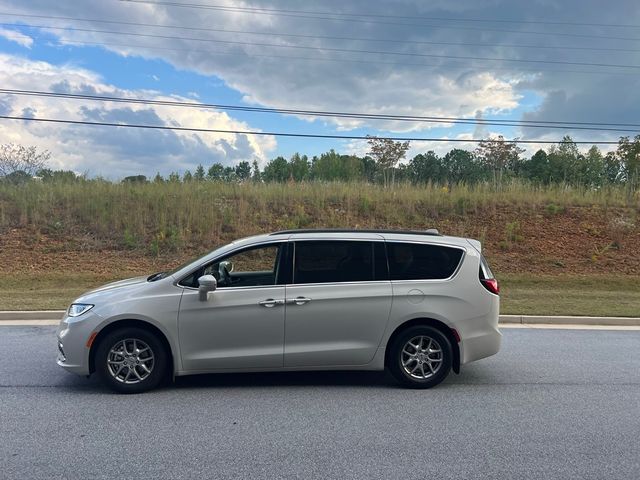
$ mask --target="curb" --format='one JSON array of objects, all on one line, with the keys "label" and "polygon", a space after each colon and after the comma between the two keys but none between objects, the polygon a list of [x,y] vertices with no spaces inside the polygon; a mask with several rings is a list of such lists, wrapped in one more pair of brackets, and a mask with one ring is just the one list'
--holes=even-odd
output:
[{"label": "curb", "polygon": [[[640,326],[640,318],[636,317],[601,317],[579,316],[542,316],[520,315],[500,315],[500,324],[534,324],[542,325],[546,324],[575,325],[633,326]],[[20,320],[34,321],[39,320],[52,320],[59,321],[64,314],[65,310],[43,310],[39,311],[0,311],[0,321],[10,321],[14,322]]]},{"label": "curb", "polygon": [[622,326],[640,326],[640,318],[634,317],[602,317],[580,316],[541,316],[519,315],[500,315],[500,324],[525,324],[542,325],[546,324],[579,325]]}]

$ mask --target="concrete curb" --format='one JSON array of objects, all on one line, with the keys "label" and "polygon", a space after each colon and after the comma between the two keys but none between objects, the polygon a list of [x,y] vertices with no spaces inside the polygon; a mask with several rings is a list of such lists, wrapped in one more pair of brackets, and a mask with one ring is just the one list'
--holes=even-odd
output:
[{"label": "concrete curb", "polygon": [[[617,326],[640,326],[640,318],[634,317],[600,317],[578,316],[540,316],[518,315],[500,315],[500,324],[534,324],[542,325],[546,324],[575,325],[594,325]],[[13,322],[21,320],[31,321],[40,320],[52,320],[59,321],[64,314],[64,310],[45,310],[41,311],[0,311],[0,321],[9,321]]]},{"label": "concrete curb", "polygon": [[538,325],[551,324],[574,325],[593,325],[616,326],[640,326],[640,318],[634,317],[601,317],[579,316],[540,316],[518,315],[500,315],[500,324],[529,324]]}]

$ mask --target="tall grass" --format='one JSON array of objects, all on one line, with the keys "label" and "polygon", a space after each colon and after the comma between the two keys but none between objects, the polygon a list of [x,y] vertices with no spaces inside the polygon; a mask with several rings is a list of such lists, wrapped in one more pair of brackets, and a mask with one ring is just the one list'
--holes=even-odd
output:
[{"label": "tall grass", "polygon": [[239,184],[208,182],[177,183],[117,184],[99,181],[75,183],[49,183],[33,182],[19,186],[0,184],[0,229],[20,227],[32,229],[35,235],[58,235],[70,240],[80,239],[84,242],[106,243],[123,248],[146,248],[152,253],[184,246],[197,248],[206,247],[240,236],[278,229],[314,227],[399,228],[425,228],[433,226],[444,216],[464,217],[507,205],[527,209],[556,212],[572,206],[623,207],[638,210],[638,198],[631,206],[623,188],[592,190],[563,186],[538,187],[521,183],[511,183],[497,191],[487,184],[454,186],[451,190],[437,185],[415,186],[403,183],[389,190],[376,185],[335,183]]}]

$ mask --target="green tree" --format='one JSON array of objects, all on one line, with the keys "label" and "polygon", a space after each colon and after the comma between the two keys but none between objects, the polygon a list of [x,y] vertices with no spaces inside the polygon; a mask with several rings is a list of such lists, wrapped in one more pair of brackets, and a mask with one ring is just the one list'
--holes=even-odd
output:
[{"label": "green tree", "polygon": [[550,182],[561,183],[572,183],[577,175],[580,152],[576,144],[571,137],[567,135],[562,140],[557,146],[552,146],[548,155],[549,167],[549,174]]},{"label": "green tree", "polygon": [[640,135],[638,135],[632,140],[627,137],[621,137],[619,141],[616,153],[620,161],[622,168],[622,173],[627,186],[628,191],[631,195],[638,189],[640,181]]},{"label": "green tree", "polygon": [[156,183],[164,183],[165,180],[164,179],[160,174],[161,173],[157,172],[155,177],[154,178],[153,182]]},{"label": "green tree", "polygon": [[478,159],[484,167],[491,171],[494,184],[498,188],[502,186],[504,176],[505,172],[514,172],[519,160],[519,156],[524,150],[518,147],[515,142],[506,141],[501,134],[495,138],[491,138],[487,140],[482,140],[475,152]]},{"label": "green tree", "polygon": [[222,181],[224,176],[224,166],[220,163],[216,162],[208,169],[207,176],[208,180],[215,181]]},{"label": "green tree", "polygon": [[205,172],[204,167],[200,164],[199,164],[194,173],[193,177],[195,181],[203,181],[205,178]]},{"label": "green tree", "polygon": [[236,178],[240,181],[244,181],[248,180],[251,176],[251,166],[248,161],[241,161],[236,165],[235,170],[235,174]]},{"label": "green tree", "polygon": [[622,164],[616,152],[608,152],[604,158],[604,183],[611,185],[619,184],[622,178]]},{"label": "green tree", "polygon": [[482,179],[482,169],[471,152],[461,149],[453,149],[444,156],[442,163],[444,171],[444,176],[450,189],[455,184],[459,183],[472,184],[476,183]]},{"label": "green tree", "polygon": [[543,149],[539,149],[524,165],[524,176],[532,182],[545,185],[550,183],[549,161],[547,153]]},{"label": "green tree", "polygon": [[168,181],[171,183],[180,183],[180,176],[178,172],[172,172],[169,174]]},{"label": "green tree", "polygon": [[254,160],[252,164],[252,173],[251,177],[252,181],[256,182],[261,182],[262,178],[262,176],[259,165],[257,161],[258,160]]},{"label": "green tree", "polygon": [[384,186],[393,185],[395,180],[395,166],[405,157],[410,145],[409,141],[401,142],[397,142],[387,138],[382,138],[371,136],[367,136],[367,141],[369,145],[370,152],[369,153],[376,162],[383,175],[383,180]]},{"label": "green tree", "polygon": [[438,183],[442,181],[442,160],[434,151],[429,151],[425,154],[418,154],[408,163],[409,175],[410,180],[414,183]]},{"label": "green tree", "polygon": [[185,183],[189,183],[189,182],[193,181],[193,176],[190,170],[186,170],[183,175],[182,181]]},{"label": "green tree", "polygon": [[302,181],[308,179],[310,171],[310,165],[308,159],[306,155],[300,155],[299,153],[295,153],[291,158],[289,162],[289,168],[291,177],[297,182]]},{"label": "green tree", "polygon": [[262,176],[265,182],[286,182],[288,179],[290,174],[289,167],[287,160],[283,157],[280,156],[270,161],[265,167]]},{"label": "green tree", "polygon": [[124,183],[146,183],[147,179],[145,175],[134,175],[132,176],[127,176],[121,181]]},{"label": "green tree", "polygon": [[586,155],[581,155],[578,157],[577,168],[577,179],[580,184],[590,187],[600,187],[604,182],[604,158],[599,148],[594,144],[588,151]]}]

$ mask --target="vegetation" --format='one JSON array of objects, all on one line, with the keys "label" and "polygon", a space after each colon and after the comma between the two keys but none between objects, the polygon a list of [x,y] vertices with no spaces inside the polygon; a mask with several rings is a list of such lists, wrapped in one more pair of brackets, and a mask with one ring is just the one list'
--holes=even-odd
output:
[{"label": "vegetation", "polygon": [[455,148],[442,157],[432,152],[417,155],[404,164],[397,163],[405,151],[402,145],[391,156],[361,157],[331,151],[310,159],[303,155],[274,159],[261,169],[257,163],[244,161],[235,166],[213,165],[150,180],[141,174],[129,177],[118,183],[80,176],[68,171],[53,171],[40,164],[35,178],[25,170],[12,170],[0,178],[0,262],[4,270],[0,280],[0,309],[23,308],[60,308],[80,292],[107,281],[166,269],[238,237],[280,229],[325,227],[441,229],[444,233],[479,238],[503,286],[503,313],[638,315],[640,286],[639,229],[640,195],[638,191],[640,136],[632,140],[622,138],[617,150],[603,155],[595,146],[583,154],[568,137],[560,144],[524,160],[518,147],[499,138],[482,143],[475,152]]}]

